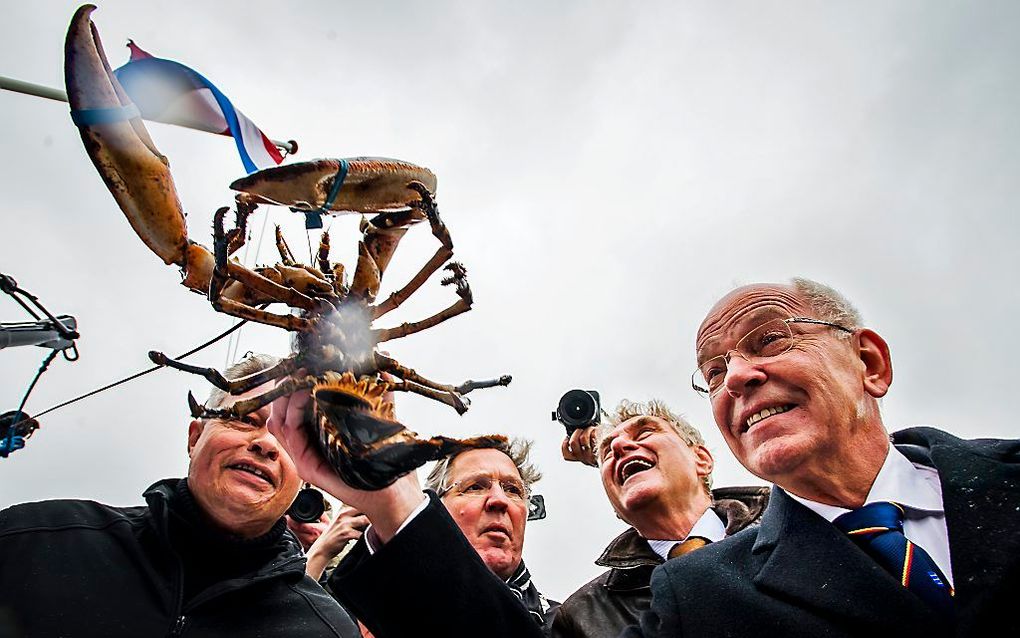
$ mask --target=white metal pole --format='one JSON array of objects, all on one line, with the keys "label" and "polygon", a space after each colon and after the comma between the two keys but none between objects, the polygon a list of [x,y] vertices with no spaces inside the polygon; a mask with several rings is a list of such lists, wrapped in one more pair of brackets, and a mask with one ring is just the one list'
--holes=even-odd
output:
[{"label": "white metal pole", "polygon": [[[0,75],[0,88],[11,91],[67,103],[66,93],[62,90],[11,78]],[[297,143],[293,140],[286,142],[270,140],[275,146],[289,154],[294,154],[297,150]],[[185,126],[197,130],[208,130],[190,126]]]}]

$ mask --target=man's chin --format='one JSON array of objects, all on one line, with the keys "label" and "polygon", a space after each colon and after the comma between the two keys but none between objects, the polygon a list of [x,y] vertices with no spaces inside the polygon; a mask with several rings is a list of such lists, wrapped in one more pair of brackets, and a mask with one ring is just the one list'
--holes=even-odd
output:
[{"label": "man's chin", "polygon": [[478,550],[479,555],[490,570],[497,574],[505,572],[511,572],[516,565],[512,551],[508,548],[493,547],[489,546]]},{"label": "man's chin", "polygon": [[745,467],[758,477],[771,482],[777,482],[778,478],[786,475],[799,466],[805,458],[804,442],[798,441],[797,437],[787,436],[770,440],[760,445],[750,453]]}]

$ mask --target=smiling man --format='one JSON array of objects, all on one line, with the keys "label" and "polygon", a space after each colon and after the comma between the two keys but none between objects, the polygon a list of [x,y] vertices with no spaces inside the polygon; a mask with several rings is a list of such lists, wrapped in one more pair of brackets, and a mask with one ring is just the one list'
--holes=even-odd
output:
[{"label": "smiling man", "polygon": [[621,402],[594,438],[598,443],[595,450],[604,490],[619,518],[633,526],[614,539],[595,563],[611,569],[577,590],[562,604],[551,629],[554,638],[614,638],[628,625],[636,625],[652,599],[650,581],[653,569],[671,557],[682,555],[741,530],[759,518],[767,503],[768,487],[734,487],[711,490],[712,457],[697,429],[661,402],[653,399],[647,403]]},{"label": "smiling man", "polygon": [[825,285],[796,278],[789,284],[759,284],[736,289],[719,301],[703,321],[696,340],[698,366],[692,378],[694,387],[709,399],[719,429],[734,455],[750,472],[777,485],[760,526],[693,554],[682,564],[668,563],[653,574],[653,613],[642,623],[647,635],[728,635],[725,626],[739,626],[741,636],[955,636],[1015,635],[1020,629],[1013,607],[1020,590],[1020,449],[1018,441],[962,440],[933,428],[913,428],[888,435],[879,407],[893,379],[890,351],[882,336],[864,326],[859,314],[843,296]]},{"label": "smiling man", "polygon": [[[304,572],[304,560],[295,540],[287,532],[283,516],[302,484],[292,460],[268,430],[269,405],[239,420],[201,419],[189,423],[187,445],[190,462],[187,479],[163,479],[145,491],[146,506],[114,507],[90,501],[50,501],[14,506],[0,513],[0,633],[7,636],[254,636],[359,636],[358,629],[348,615]],[[276,361],[258,354],[229,369],[225,376],[235,378],[258,372]],[[214,390],[208,407],[225,407],[239,398],[255,397],[273,386],[266,385],[234,398]]]}]

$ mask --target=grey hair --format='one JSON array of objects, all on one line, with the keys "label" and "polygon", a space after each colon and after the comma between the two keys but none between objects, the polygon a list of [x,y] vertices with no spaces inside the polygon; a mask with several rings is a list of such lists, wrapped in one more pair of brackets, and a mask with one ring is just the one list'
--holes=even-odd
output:
[{"label": "grey hair", "polygon": [[[280,362],[280,358],[265,354],[249,352],[242,359],[225,370],[223,375],[230,380],[234,380],[260,372],[273,366]],[[228,396],[227,392],[214,387],[211,391],[205,406],[213,409],[221,407]]]},{"label": "grey hair", "polygon": [[[515,437],[506,444],[492,448],[504,453],[514,464],[520,475],[525,488],[530,491],[533,484],[538,482],[542,478],[542,474],[532,462],[529,457],[533,444],[531,440]],[[425,488],[441,493],[449,485],[448,481],[453,461],[461,454],[474,448],[469,448],[438,461],[429,474],[425,481]]]},{"label": "grey hair", "polygon": [[853,330],[863,327],[863,319],[856,307],[843,295],[830,286],[809,279],[798,277],[793,277],[791,282],[795,290],[808,304],[816,314],[817,318],[834,323]]},{"label": "grey hair", "polygon": [[[667,422],[684,442],[689,446],[704,446],[705,442],[699,430],[692,425],[685,417],[674,412],[661,400],[653,398],[645,402],[635,402],[624,399],[609,413],[606,421],[598,427],[596,450],[600,449],[601,441],[610,431],[621,423],[636,417],[657,417]],[[712,478],[709,474],[702,479],[707,494],[711,494]]]}]

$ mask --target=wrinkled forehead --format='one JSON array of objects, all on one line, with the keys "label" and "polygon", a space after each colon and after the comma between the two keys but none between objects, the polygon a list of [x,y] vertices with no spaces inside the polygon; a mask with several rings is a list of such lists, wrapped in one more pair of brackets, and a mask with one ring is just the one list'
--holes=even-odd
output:
[{"label": "wrinkled forehead", "polygon": [[709,312],[699,328],[696,343],[696,352],[699,362],[718,353],[723,345],[729,346],[760,324],[775,318],[787,318],[797,316],[809,316],[813,315],[806,303],[792,286],[780,284],[755,284],[733,290],[719,301]]},{"label": "wrinkled forehead", "polygon": [[450,465],[450,478],[454,481],[470,477],[487,476],[497,478],[507,478],[522,479],[516,466],[509,456],[497,449],[488,448],[471,450],[461,453],[453,459]]}]

